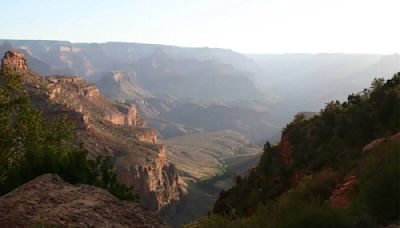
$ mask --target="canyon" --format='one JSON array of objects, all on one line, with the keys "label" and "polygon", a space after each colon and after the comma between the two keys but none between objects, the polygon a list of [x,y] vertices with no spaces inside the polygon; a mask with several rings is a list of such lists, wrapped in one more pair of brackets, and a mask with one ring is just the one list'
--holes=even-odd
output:
[{"label": "canyon", "polygon": [[[159,212],[170,226],[179,226],[201,215],[205,215],[221,193],[233,185],[233,179],[237,174],[244,175],[258,163],[265,141],[278,142],[282,155],[279,160],[284,164],[291,164],[291,146],[288,140],[281,137],[281,129],[299,111],[311,116],[315,115],[323,103],[332,99],[345,100],[344,95],[369,85],[370,80],[378,75],[389,75],[397,69],[400,63],[398,55],[305,54],[271,55],[247,55],[225,49],[211,48],[188,48],[164,45],[114,42],[102,43],[73,43],[66,41],[44,41],[0,40],[0,53],[12,48],[19,50],[6,62],[26,73],[25,84],[34,104],[41,109],[49,119],[64,114],[77,123],[76,133],[89,151],[91,160],[102,154],[113,156],[119,182],[135,187],[141,196],[141,203],[146,207]],[[39,72],[39,76],[27,68],[26,61],[32,70]]]},{"label": "canyon", "polygon": [[167,161],[167,154],[165,146],[157,143],[156,131],[147,127],[145,122],[138,113],[134,105],[118,104],[110,101],[101,95],[96,86],[77,76],[55,76],[43,77],[30,70],[22,53],[12,50],[7,52],[2,60],[2,68],[9,67],[21,75],[24,86],[34,105],[41,109],[46,118],[54,118],[66,115],[68,119],[76,123],[76,134],[89,152],[89,158],[94,159],[100,155],[112,156],[115,163],[117,178],[122,184],[133,187],[140,195],[142,205],[152,210],[158,210],[179,198],[180,193],[179,178],[175,166]]}]

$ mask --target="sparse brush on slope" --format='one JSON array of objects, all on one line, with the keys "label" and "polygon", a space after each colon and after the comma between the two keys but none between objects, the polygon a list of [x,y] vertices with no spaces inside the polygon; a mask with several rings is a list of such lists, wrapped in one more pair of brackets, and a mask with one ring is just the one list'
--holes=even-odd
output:
[{"label": "sparse brush on slope", "polygon": [[20,75],[7,67],[4,67],[1,72],[0,105],[0,195],[4,194],[12,190],[22,184],[44,173],[53,173],[57,174],[70,183],[82,183],[95,185],[106,189],[119,198],[129,200],[136,200],[137,196],[131,189],[117,183],[110,158],[101,157],[94,161],[87,160],[87,151],[82,148],[79,144],[73,133],[72,123],[65,118],[58,118],[50,120],[44,119],[42,113],[32,105],[29,98],[25,92],[22,84]]},{"label": "sparse brush on slope", "polygon": [[[281,142],[277,145],[265,144],[264,153],[257,167],[253,169],[232,188],[221,194],[213,209],[213,214],[187,226],[192,227],[375,227],[399,222],[399,218],[400,142],[399,136],[400,123],[400,72],[388,80],[378,79],[374,80],[370,88],[349,96],[347,102],[330,102],[318,115],[308,118],[300,114],[283,130]],[[365,145],[378,138],[382,138],[372,151],[362,152]],[[335,197],[341,204],[336,204]]]}]

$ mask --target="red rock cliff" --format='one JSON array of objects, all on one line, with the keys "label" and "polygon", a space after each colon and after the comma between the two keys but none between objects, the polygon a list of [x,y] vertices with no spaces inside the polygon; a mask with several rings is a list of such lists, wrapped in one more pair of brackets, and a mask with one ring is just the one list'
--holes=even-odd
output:
[{"label": "red rock cliff", "polygon": [[122,183],[126,184],[126,185],[135,187],[135,190],[141,193],[141,196],[144,196],[146,200],[142,200],[143,205],[148,208],[153,210],[157,210],[169,204],[173,201],[176,200],[180,193],[179,191],[178,176],[177,171],[174,165],[167,162],[166,157],[166,150],[164,146],[160,146],[158,157],[152,161],[147,162],[145,165],[125,166],[125,161],[123,156],[117,160],[117,167],[120,167],[116,178]]},{"label": "red rock cliff", "polygon": [[146,123],[145,123],[144,119],[142,119],[137,111],[136,107],[133,103],[128,107],[121,107],[120,110],[122,112],[113,113],[109,115],[104,116],[104,120],[108,121],[114,124],[130,126],[141,127],[145,127]]},{"label": "red rock cliff", "polygon": [[15,50],[11,50],[6,52],[1,62],[1,66],[2,68],[6,65],[10,67],[11,69],[16,70],[24,70],[28,69],[28,67],[26,59],[24,57],[23,53],[21,53]]},{"label": "red rock cliff", "polygon": [[133,187],[140,194],[143,205],[152,209],[157,210],[168,204],[179,196],[180,190],[177,171],[174,165],[168,163],[166,159],[167,154],[165,146],[157,144],[156,131],[147,127],[145,121],[141,118],[134,105],[118,104],[112,102],[100,94],[96,86],[87,82],[80,77],[72,76],[53,76],[44,78],[30,71],[22,54],[14,51],[7,53],[2,62],[2,66],[8,65],[15,70],[23,70],[23,80],[26,90],[34,104],[43,111],[44,115],[49,118],[57,117],[66,114],[69,119],[74,120],[77,124],[76,132],[78,136],[88,150],[90,159],[100,155],[109,155],[114,156],[118,179],[123,183]]}]

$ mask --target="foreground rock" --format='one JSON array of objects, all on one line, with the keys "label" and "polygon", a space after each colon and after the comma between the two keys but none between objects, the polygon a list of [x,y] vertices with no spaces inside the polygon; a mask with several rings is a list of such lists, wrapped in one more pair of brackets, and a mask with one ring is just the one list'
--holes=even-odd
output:
[{"label": "foreground rock", "polygon": [[0,223],[2,227],[28,227],[38,225],[52,226],[91,227],[165,227],[157,216],[133,203],[119,200],[106,191],[93,186],[85,185],[75,186],[64,182],[61,178],[56,175],[50,174],[45,174],[34,179],[0,198]]}]

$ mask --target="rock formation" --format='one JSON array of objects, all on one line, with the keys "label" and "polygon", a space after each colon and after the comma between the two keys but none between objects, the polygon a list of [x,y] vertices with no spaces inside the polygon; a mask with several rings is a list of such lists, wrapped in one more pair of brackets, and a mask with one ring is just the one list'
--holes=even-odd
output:
[{"label": "rock formation", "polygon": [[96,82],[102,94],[111,99],[121,101],[137,99],[141,99],[153,97],[151,93],[143,88],[138,84],[136,75],[134,72],[112,71],[106,73]]},{"label": "rock formation", "polygon": [[399,132],[387,138],[382,138],[376,139],[371,142],[363,147],[362,151],[363,153],[367,153],[368,151],[372,150],[377,147],[389,141],[391,141],[400,140],[400,132]]},{"label": "rock formation", "polygon": [[117,166],[125,167],[117,174],[117,179],[121,182],[126,184],[129,186],[136,186],[137,191],[141,192],[143,197],[150,199],[143,203],[145,207],[152,209],[162,208],[175,200],[174,193],[178,187],[178,177],[176,167],[172,164],[168,164],[166,157],[166,151],[164,146],[162,146],[158,157],[153,161],[145,165],[128,166],[124,165],[125,161],[123,156],[116,162]]},{"label": "rock formation", "polygon": [[350,176],[345,177],[342,183],[339,183],[335,188],[332,194],[329,198],[329,203],[334,206],[337,207],[344,208],[348,208],[349,204],[349,200],[350,194],[353,188],[357,181],[357,177],[353,175],[348,175]]},{"label": "rock formation", "polygon": [[157,216],[150,212],[143,209],[137,204],[119,200],[106,191],[102,189],[87,185],[82,185],[76,186],[66,183],[58,176],[51,174],[44,174],[10,192],[0,198],[0,223],[2,227],[34,227],[38,226],[51,227],[135,227],[165,227]]},{"label": "rock formation", "polygon": [[26,59],[25,59],[23,54],[14,50],[9,50],[11,51],[6,52],[1,62],[2,69],[5,64],[14,70],[24,70],[28,69],[28,67]]},{"label": "rock formation", "polygon": [[129,105],[120,105],[119,108],[119,112],[104,116],[104,120],[105,120],[117,125],[122,125],[138,127],[143,128],[147,125],[143,118],[141,118],[141,117],[137,111],[136,107],[133,103]]},{"label": "rock formation", "polygon": [[100,94],[96,86],[87,82],[78,76],[57,76],[41,77],[27,68],[26,61],[21,53],[9,50],[2,61],[3,66],[8,65],[21,74],[25,88],[30,97],[33,104],[42,110],[44,115],[48,118],[54,118],[66,115],[68,119],[76,123],[76,132],[78,137],[89,152],[89,158],[93,159],[100,155],[111,155],[115,161],[116,171],[121,183],[134,187],[141,197],[142,204],[156,211],[179,196],[180,190],[178,183],[178,176],[175,166],[170,164],[166,160],[166,150],[164,146],[157,143],[157,132],[153,129],[147,127],[145,122],[138,113],[134,105],[118,104],[112,102]]}]

